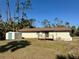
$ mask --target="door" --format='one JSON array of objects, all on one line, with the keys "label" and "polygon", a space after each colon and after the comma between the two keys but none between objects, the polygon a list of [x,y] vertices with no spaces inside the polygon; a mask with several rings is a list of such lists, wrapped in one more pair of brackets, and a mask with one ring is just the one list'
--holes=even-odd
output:
[{"label": "door", "polygon": [[8,39],[12,39],[12,33],[8,33]]}]

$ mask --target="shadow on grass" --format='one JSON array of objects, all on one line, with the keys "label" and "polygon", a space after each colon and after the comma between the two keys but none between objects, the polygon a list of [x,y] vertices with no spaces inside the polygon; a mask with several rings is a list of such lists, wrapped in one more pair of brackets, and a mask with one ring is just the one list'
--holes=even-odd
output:
[{"label": "shadow on grass", "polygon": [[31,42],[24,40],[20,40],[22,41],[15,41],[9,42],[5,45],[0,46],[0,53],[7,52],[5,51],[11,50],[11,52],[13,52],[21,48],[23,48],[31,44],[29,43]]},{"label": "shadow on grass", "polygon": [[43,38],[40,39],[40,38],[38,40],[44,40],[53,41],[55,40],[48,38],[50,39],[44,39],[46,38],[42,39]]},{"label": "shadow on grass", "polygon": [[57,54],[56,59],[79,59],[79,56],[76,56],[68,54],[67,56],[63,55],[58,55]]}]

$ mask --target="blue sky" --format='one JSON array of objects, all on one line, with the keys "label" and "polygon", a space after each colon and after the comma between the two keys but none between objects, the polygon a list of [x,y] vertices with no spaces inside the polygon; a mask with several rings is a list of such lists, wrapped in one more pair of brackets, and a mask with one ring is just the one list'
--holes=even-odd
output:
[{"label": "blue sky", "polygon": [[[32,6],[31,11],[30,9],[27,13],[28,18],[33,18],[37,20],[36,24],[34,24],[38,27],[42,26],[41,23],[42,20],[47,19],[52,23],[54,22],[54,18],[58,17],[59,18],[63,20],[65,23],[67,21],[68,22],[72,25],[77,25],[78,27],[79,23],[79,0],[31,0]],[[14,0],[10,0],[12,4],[11,5],[11,11],[13,16],[13,12],[14,8],[13,9],[14,5],[13,7],[14,2],[13,4]],[[6,10],[6,8],[4,4],[3,3],[1,4],[5,7],[1,7],[5,10]],[[6,15],[4,11],[2,11],[5,19]],[[5,0],[3,0],[1,1],[5,3]]]}]

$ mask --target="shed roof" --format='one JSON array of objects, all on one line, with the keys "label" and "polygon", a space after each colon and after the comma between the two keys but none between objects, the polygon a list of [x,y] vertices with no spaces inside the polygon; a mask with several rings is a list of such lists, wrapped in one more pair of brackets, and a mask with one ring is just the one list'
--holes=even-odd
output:
[{"label": "shed roof", "polygon": [[45,31],[52,32],[50,31],[55,32],[70,32],[72,30],[70,28],[62,27],[53,27],[51,28],[28,28],[20,29],[19,32],[47,32]]}]

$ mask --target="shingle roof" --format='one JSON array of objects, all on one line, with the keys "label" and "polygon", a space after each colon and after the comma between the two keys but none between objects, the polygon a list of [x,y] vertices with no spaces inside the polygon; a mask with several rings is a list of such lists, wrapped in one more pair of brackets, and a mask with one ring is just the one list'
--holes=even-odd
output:
[{"label": "shingle roof", "polygon": [[50,31],[56,32],[54,31],[63,32],[70,32],[72,30],[70,28],[62,27],[54,27],[52,28],[25,28],[18,31],[21,32],[42,32],[47,31],[52,32]]}]

